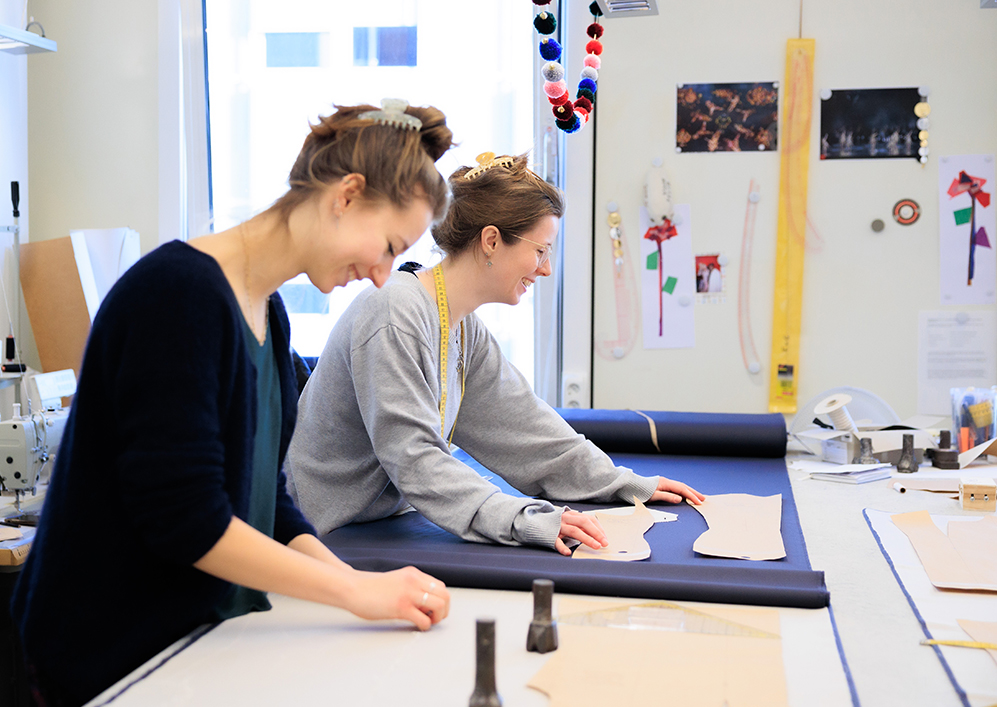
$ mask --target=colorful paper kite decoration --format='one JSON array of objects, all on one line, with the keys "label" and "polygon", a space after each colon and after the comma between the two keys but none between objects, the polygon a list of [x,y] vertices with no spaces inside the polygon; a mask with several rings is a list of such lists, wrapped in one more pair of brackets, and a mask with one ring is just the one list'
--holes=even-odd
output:
[{"label": "colorful paper kite decoration", "polygon": [[968,272],[968,278],[967,285],[971,286],[974,275],[975,265],[975,246],[992,248],[984,227],[975,228],[975,209],[977,201],[983,209],[990,205],[990,194],[982,190],[982,186],[988,180],[970,175],[961,170],[958,177],[954,179],[947,192],[951,198],[964,194],[969,194],[971,202],[969,207],[955,211],[954,216],[956,225],[961,225],[970,222],[970,230]]},{"label": "colorful paper kite decoration", "polygon": [[[657,252],[649,255],[647,262],[647,269],[654,269],[655,264],[658,270],[659,318],[659,337],[663,335],[663,292],[666,288],[663,278],[663,259],[661,243],[678,235],[677,230],[669,218],[664,218],[662,225],[649,228],[643,238],[654,241],[657,245]],[[667,290],[671,295],[677,281],[670,277],[668,284],[672,286]]]}]

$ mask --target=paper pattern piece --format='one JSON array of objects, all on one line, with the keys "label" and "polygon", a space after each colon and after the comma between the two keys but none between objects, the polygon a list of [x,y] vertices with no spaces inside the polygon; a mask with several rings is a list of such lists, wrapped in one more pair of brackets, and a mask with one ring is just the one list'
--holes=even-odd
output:
[{"label": "paper pattern piece", "polygon": [[908,537],[918,556],[931,583],[937,588],[997,592],[997,517],[987,516],[980,520],[954,521],[948,523],[948,536],[940,530],[926,510],[890,516],[894,525]]},{"label": "paper pattern piece", "polygon": [[598,549],[593,549],[583,544],[578,545],[571,557],[575,559],[594,559],[616,561],[634,561],[646,559],[651,555],[650,547],[642,535],[655,524],[654,518],[642,502],[634,498],[635,506],[631,514],[625,516],[596,512],[595,515],[606,534],[608,541],[608,546]]},{"label": "paper pattern piece", "polygon": [[979,304],[994,304],[997,287],[997,257],[993,246],[997,235],[997,206],[993,201],[995,178],[994,155],[959,155],[941,157],[938,165],[940,274],[941,304],[946,305]]},{"label": "paper pattern piece", "polygon": [[750,560],[776,560],[786,556],[781,530],[781,518],[782,502],[781,494],[767,497],[760,497],[747,494],[736,494],[709,495],[701,505],[692,505],[707,521],[710,528],[695,541],[693,548],[696,553],[711,556]]},{"label": "paper pattern piece", "polygon": [[0,542],[5,541],[19,539],[23,537],[22,531],[17,528],[8,526],[0,525]]},{"label": "paper pattern piece", "polygon": [[[676,234],[660,241],[646,236],[640,240],[639,263],[641,296],[641,323],[644,349],[673,348],[690,348],[695,346],[694,316],[696,291],[691,240],[691,213],[689,204],[676,204],[674,208],[673,224]],[[640,209],[639,231],[646,234],[653,225],[643,205]]]},{"label": "paper pattern piece", "polygon": [[[637,707],[673,704],[688,707],[784,707],[788,701],[777,610],[734,607],[709,607],[708,612],[691,610],[665,602],[609,605],[613,614],[636,615],[639,623],[628,625],[641,630],[628,630],[627,623],[588,621],[583,616],[567,614],[569,602],[561,598],[558,613],[560,647],[527,685],[550,696],[550,707],[580,707],[614,705]],[[653,677],[660,675],[664,665],[671,677],[666,685]],[[585,670],[578,667],[591,665],[594,655],[599,657],[595,665]]]},{"label": "paper pattern piece", "polygon": [[[997,644],[997,622],[989,622],[959,619],[958,624],[970,637],[974,641],[986,643]],[[997,664],[997,650],[987,649],[987,652]]]},{"label": "paper pattern piece", "polygon": [[[632,514],[634,510],[634,506],[623,506],[613,508],[585,511],[582,513],[589,515],[606,514],[620,516],[628,516]],[[654,523],[673,522],[678,520],[678,515],[673,513],[667,512],[652,508],[646,509],[653,519]]]}]

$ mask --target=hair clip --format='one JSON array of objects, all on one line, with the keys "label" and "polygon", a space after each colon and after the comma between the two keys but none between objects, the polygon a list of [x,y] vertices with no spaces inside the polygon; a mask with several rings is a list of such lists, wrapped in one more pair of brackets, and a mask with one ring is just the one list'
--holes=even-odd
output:
[{"label": "hair clip", "polygon": [[496,157],[494,152],[485,152],[478,155],[476,159],[478,166],[468,171],[463,178],[466,180],[471,180],[488,170],[494,167],[502,167],[509,168],[513,166],[514,162],[514,158],[509,156]]},{"label": "hair clip", "polygon": [[410,129],[418,131],[422,128],[422,121],[416,117],[408,114],[404,111],[410,105],[405,99],[386,98],[381,101],[382,109],[361,113],[358,118],[372,120],[378,123],[395,127],[403,130]]}]

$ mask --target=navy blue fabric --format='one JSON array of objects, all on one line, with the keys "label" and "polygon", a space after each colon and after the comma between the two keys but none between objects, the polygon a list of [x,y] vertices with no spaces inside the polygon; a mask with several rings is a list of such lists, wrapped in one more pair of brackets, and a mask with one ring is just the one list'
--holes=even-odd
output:
[{"label": "navy blue fabric", "polygon": [[[700,556],[691,551],[695,539],[709,527],[699,513],[689,505],[653,504],[658,508],[678,514],[678,522],[658,523],[644,535],[653,552],[648,560],[639,562],[612,562],[572,559],[543,548],[488,545],[465,542],[435,525],[416,512],[374,522],[345,526],[326,535],[322,541],[345,561],[360,569],[382,571],[413,565],[453,586],[518,590],[530,590],[534,578],[552,578],[559,592],[601,595],[812,608],[828,606],[829,598],[822,573],[811,570],[784,459],[663,456],[615,453],[610,455],[615,462],[646,476],[661,475],[684,481],[706,494],[743,492],[761,495],[783,494],[782,530],[787,556],[781,560],[756,562]],[[460,451],[455,455],[484,474],[507,494],[522,495]],[[571,503],[572,509],[587,510],[599,506]]]},{"label": "navy blue fabric", "polygon": [[650,425],[646,419],[632,410],[583,409],[561,408],[556,411],[578,432],[582,434],[607,453],[618,452],[646,454],[662,454],[780,458],[785,456],[787,441],[787,430],[783,416],[777,413],[764,414],[702,413],[659,411],[641,411],[655,422],[658,448],[654,447]]}]

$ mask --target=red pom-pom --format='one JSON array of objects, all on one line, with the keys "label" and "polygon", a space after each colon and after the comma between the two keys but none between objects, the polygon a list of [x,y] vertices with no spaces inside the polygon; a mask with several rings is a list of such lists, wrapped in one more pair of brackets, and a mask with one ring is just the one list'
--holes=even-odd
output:
[{"label": "red pom-pom", "polygon": [[601,42],[597,40],[593,39],[586,44],[586,52],[590,54],[600,55],[603,50],[603,46]]},{"label": "red pom-pom", "polygon": [[584,110],[588,112],[591,112],[593,105],[591,101],[587,97],[583,96],[576,99],[574,106],[576,110]]},{"label": "red pom-pom", "polygon": [[558,106],[570,102],[570,95],[566,92],[560,96],[554,97],[548,97],[549,102],[553,105]]},{"label": "red pom-pom", "polygon": [[586,32],[588,36],[594,39],[599,39],[603,35],[604,29],[602,25],[594,22],[587,27]]},{"label": "red pom-pom", "polygon": [[570,102],[569,102],[565,104],[553,107],[552,112],[555,118],[559,120],[569,120],[574,111]]}]

